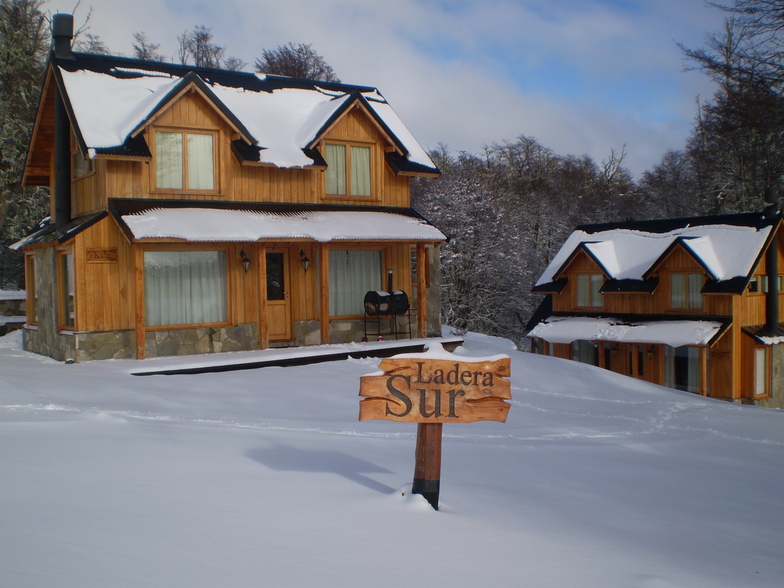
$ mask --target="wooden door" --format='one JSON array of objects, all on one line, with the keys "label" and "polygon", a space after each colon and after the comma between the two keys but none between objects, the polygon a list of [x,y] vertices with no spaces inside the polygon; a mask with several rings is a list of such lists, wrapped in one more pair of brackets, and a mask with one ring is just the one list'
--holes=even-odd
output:
[{"label": "wooden door", "polygon": [[291,305],[289,292],[290,282],[288,251],[284,249],[283,251],[266,252],[266,259],[268,338],[273,341],[290,340],[292,336]]}]

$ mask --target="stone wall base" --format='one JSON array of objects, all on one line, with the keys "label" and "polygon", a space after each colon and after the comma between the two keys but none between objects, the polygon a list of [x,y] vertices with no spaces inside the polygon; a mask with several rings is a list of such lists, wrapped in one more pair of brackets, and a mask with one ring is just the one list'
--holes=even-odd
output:
[{"label": "stone wall base", "polygon": [[250,350],[259,349],[258,338],[258,329],[256,323],[246,323],[235,326],[195,328],[168,330],[147,331],[145,341],[145,352],[147,358],[168,356],[188,355]]}]

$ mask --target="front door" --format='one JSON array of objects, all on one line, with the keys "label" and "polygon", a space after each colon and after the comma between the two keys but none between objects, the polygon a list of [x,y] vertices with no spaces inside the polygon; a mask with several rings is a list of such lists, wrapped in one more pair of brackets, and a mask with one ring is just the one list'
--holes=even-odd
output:
[{"label": "front door", "polygon": [[287,250],[279,252],[266,252],[267,286],[267,302],[268,334],[269,340],[290,340],[292,336],[291,307],[289,292],[289,267]]}]

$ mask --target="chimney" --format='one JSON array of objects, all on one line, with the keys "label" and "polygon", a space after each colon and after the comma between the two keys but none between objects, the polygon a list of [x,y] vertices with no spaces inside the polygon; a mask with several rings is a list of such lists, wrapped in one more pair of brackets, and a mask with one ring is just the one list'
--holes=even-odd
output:
[{"label": "chimney", "polygon": [[75,59],[71,49],[71,45],[73,38],[73,15],[59,13],[52,16],[52,46],[55,56],[60,59]]},{"label": "chimney", "polygon": [[[71,131],[70,122],[64,100],[60,88],[56,86],[55,92],[54,127],[54,162],[55,166],[54,179],[54,221],[57,228],[65,226],[71,219],[71,156],[70,149]],[[75,58],[71,50],[71,44],[73,37],[73,16],[69,14],[58,14],[52,16],[52,51],[56,59],[74,60]]]}]

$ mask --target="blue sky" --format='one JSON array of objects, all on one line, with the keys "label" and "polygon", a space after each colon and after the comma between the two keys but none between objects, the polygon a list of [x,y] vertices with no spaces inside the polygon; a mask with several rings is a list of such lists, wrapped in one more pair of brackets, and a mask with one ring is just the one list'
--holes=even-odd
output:
[{"label": "blue sky", "polygon": [[[708,99],[716,89],[701,72],[687,71],[677,42],[693,47],[702,46],[706,34],[720,28],[724,15],[701,0],[335,0],[222,0],[218,2],[170,0],[96,0],[80,3],[75,13],[77,26],[83,22],[91,5],[90,33],[99,35],[114,53],[131,54],[133,32],[144,31],[166,56],[176,57],[176,35],[199,24],[210,27],[216,44],[226,47],[226,55],[237,56],[250,64],[266,49],[290,42],[312,43],[345,82],[378,86],[425,148],[444,143],[451,149],[480,153],[486,145],[528,135],[560,154],[589,155],[599,163],[625,146],[628,166],[636,176],[658,163],[665,150],[683,148],[696,112],[696,98]],[[73,10],[50,1],[45,7],[53,12]]]}]

